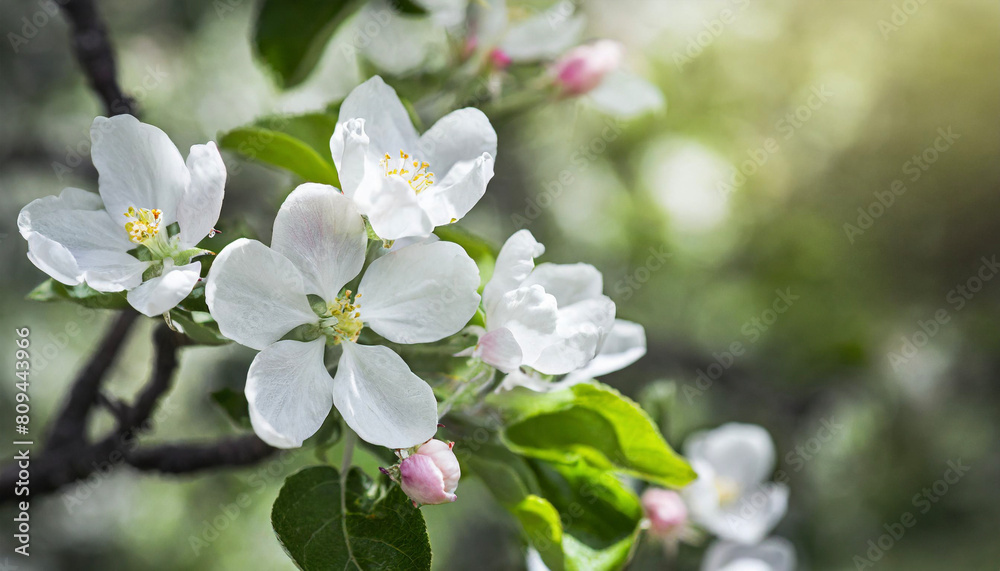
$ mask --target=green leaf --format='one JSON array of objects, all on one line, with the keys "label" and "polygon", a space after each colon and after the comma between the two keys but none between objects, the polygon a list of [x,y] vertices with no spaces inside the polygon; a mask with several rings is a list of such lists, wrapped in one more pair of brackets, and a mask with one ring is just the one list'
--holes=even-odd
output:
[{"label": "green leaf", "polygon": [[189,337],[194,343],[204,345],[223,345],[232,342],[220,333],[218,325],[209,313],[198,311],[190,312],[176,307],[169,312],[171,322],[175,328]]},{"label": "green leaf", "polygon": [[258,57],[276,73],[279,84],[286,88],[296,85],[304,80],[316,65],[329,39],[344,20],[365,3],[360,0],[263,0],[256,22],[253,41]]},{"label": "green leaf", "polygon": [[249,415],[249,405],[244,393],[236,391],[230,388],[225,388],[211,393],[211,398],[237,427],[247,429],[252,428]]},{"label": "green leaf", "polygon": [[421,510],[414,507],[398,486],[375,483],[356,468],[350,470],[345,486],[341,485],[339,472],[333,467],[321,466],[307,468],[287,478],[272,508],[272,525],[285,550],[300,568],[306,571],[322,571],[347,569],[370,570],[406,569],[430,570],[431,550]]},{"label": "green leaf", "polygon": [[331,113],[311,113],[303,115],[270,117],[246,126],[239,127],[219,136],[219,147],[237,152],[250,160],[264,163],[290,171],[307,181],[339,186],[339,178],[332,159],[329,143],[336,124],[336,115]]},{"label": "green leaf", "polygon": [[568,389],[543,395],[525,390],[516,390],[494,397],[494,404],[501,407],[510,417],[501,438],[514,451],[527,456],[571,465],[582,459],[596,468],[619,471],[661,485],[678,488],[695,479],[695,474],[687,462],[670,448],[646,413],[635,403],[608,386],[597,383],[577,385]]},{"label": "green leaf", "polygon": [[70,301],[89,308],[100,309],[123,309],[129,307],[125,292],[115,292],[109,293],[97,291],[84,284],[73,286],[68,286],[49,278],[38,286],[27,295],[26,299],[43,302],[62,301]]},{"label": "green leaf", "polygon": [[539,461],[532,461],[543,495],[559,513],[563,534],[562,547],[568,569],[620,569],[627,561],[639,532],[643,514],[638,497],[611,473],[591,467],[583,462],[572,465],[551,464]]},{"label": "green leaf", "polygon": [[552,571],[561,571],[566,569],[564,557],[562,528],[559,513],[553,505],[544,498],[536,495],[528,495],[520,502],[511,508],[511,511],[519,521],[533,547],[538,551],[547,567]]},{"label": "green leaf", "polygon": [[392,8],[405,15],[414,15],[418,16],[425,15],[429,12],[424,7],[412,0],[388,0],[388,2]]}]

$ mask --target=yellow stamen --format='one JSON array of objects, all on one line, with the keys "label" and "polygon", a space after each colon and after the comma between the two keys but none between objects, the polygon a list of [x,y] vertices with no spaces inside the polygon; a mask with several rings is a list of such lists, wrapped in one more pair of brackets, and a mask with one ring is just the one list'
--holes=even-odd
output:
[{"label": "yellow stamen", "polygon": [[125,228],[129,235],[130,241],[137,244],[144,244],[156,237],[159,232],[162,219],[162,211],[158,209],[135,208],[134,206],[130,206],[124,214],[127,220]]},{"label": "yellow stamen", "polygon": [[399,159],[393,159],[389,153],[385,153],[381,163],[386,177],[391,176],[401,176],[409,185],[417,195],[434,184],[433,177],[434,173],[427,170],[430,166],[428,162],[419,160],[414,158],[411,163],[414,170],[410,170],[405,167],[411,156],[402,150],[399,150]]}]

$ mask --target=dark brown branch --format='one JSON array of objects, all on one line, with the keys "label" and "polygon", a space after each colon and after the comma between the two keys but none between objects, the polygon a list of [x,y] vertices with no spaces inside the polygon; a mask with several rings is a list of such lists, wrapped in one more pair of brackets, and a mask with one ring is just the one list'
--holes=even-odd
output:
[{"label": "dark brown branch", "polygon": [[46,448],[52,450],[69,445],[78,446],[84,442],[87,419],[93,404],[98,400],[101,382],[113,363],[138,315],[132,309],[121,312],[106,334],[98,348],[74,382],[69,396],[50,431]]},{"label": "dark brown branch", "polygon": [[160,445],[137,449],[126,456],[126,462],[137,469],[145,471],[155,471],[165,473],[182,474],[223,467],[235,467],[252,465],[274,454],[278,450],[263,442],[254,434],[224,439],[214,443],[193,443]]},{"label": "dark brown branch", "polygon": [[129,114],[136,115],[137,111],[134,100],[124,94],[118,82],[115,59],[106,28],[98,13],[93,0],[62,0],[60,4],[72,27],[72,42],[76,56],[94,91],[100,96],[108,115]]}]

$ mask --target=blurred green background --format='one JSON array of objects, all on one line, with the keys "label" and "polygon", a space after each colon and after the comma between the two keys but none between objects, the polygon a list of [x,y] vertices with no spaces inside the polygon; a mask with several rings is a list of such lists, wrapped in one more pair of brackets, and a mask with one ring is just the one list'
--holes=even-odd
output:
[{"label": "blurred green background", "polygon": [[[650,353],[634,366],[605,380],[659,410],[666,437],[678,449],[689,432],[731,421],[760,423],[770,431],[792,490],[789,513],[775,532],[796,544],[802,569],[847,569],[906,511],[918,521],[873,567],[886,570],[997,569],[1000,564],[1000,283],[993,259],[1000,254],[1000,6],[995,0],[698,1],[610,0],[582,3],[590,22],[587,37],[611,37],[627,45],[629,67],[659,84],[670,105],[666,113],[621,123],[579,102],[565,101],[495,123],[500,139],[497,173],[485,197],[461,225],[499,243],[522,226],[547,245],[546,261],[589,261],[602,270],[619,315],[646,325]],[[291,569],[271,529],[268,512],[284,476],[316,459],[305,452],[287,454],[253,468],[180,479],[120,470],[32,503],[32,558],[9,557],[21,569]],[[29,263],[15,221],[22,205],[71,185],[96,191],[96,173],[89,161],[89,124],[102,110],[74,61],[63,18],[49,18],[24,45],[0,47],[0,221],[3,329],[27,326],[44,359],[34,361],[32,427],[39,436],[110,317],[65,304],[29,304],[22,297],[45,277]],[[361,79],[337,47],[349,40],[341,33],[306,84],[282,94],[253,60],[247,39],[255,7],[250,0],[153,2],[100,1],[117,50],[123,88],[138,99],[144,120],[163,128],[182,150],[266,113],[316,109],[343,96]],[[478,483],[464,479],[455,504],[425,508],[439,569],[517,569],[521,565],[517,528]],[[187,348],[177,380],[144,443],[235,433],[207,393],[227,386],[241,391],[251,350]],[[228,155],[230,174],[221,227],[268,237],[275,210],[295,180]],[[112,393],[130,398],[149,370],[151,320],[135,332],[108,385]],[[1,31],[22,34],[23,20],[44,12],[45,1],[11,0],[0,5]],[[913,500],[959,460],[971,470],[927,508]],[[632,567],[664,569],[657,547],[645,544]],[[684,546],[677,567],[696,569],[701,549]],[[0,388],[2,418],[12,417],[12,381]],[[78,323],[83,334],[65,335],[68,323]],[[0,543],[10,553],[11,535],[5,530]],[[0,359],[12,371],[13,349]],[[112,425],[104,415],[94,430]]]}]

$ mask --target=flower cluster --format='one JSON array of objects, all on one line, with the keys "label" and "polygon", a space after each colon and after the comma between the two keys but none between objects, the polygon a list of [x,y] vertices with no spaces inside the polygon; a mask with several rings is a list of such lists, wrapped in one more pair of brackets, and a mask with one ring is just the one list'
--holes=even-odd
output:
[{"label": "flower cluster", "polygon": [[692,434],[685,443],[685,454],[699,477],[679,493],[655,488],[647,488],[642,498],[650,532],[664,542],[668,550],[673,550],[679,541],[698,543],[703,529],[721,539],[708,549],[702,564],[703,571],[719,571],[738,568],[757,569],[764,571],[792,571],[795,567],[795,550],[786,540],[776,537],[766,538],[786,512],[789,492],[786,484],[769,481],[775,466],[775,447],[769,435],[761,426],[736,423],[729,423],[713,430]]}]

